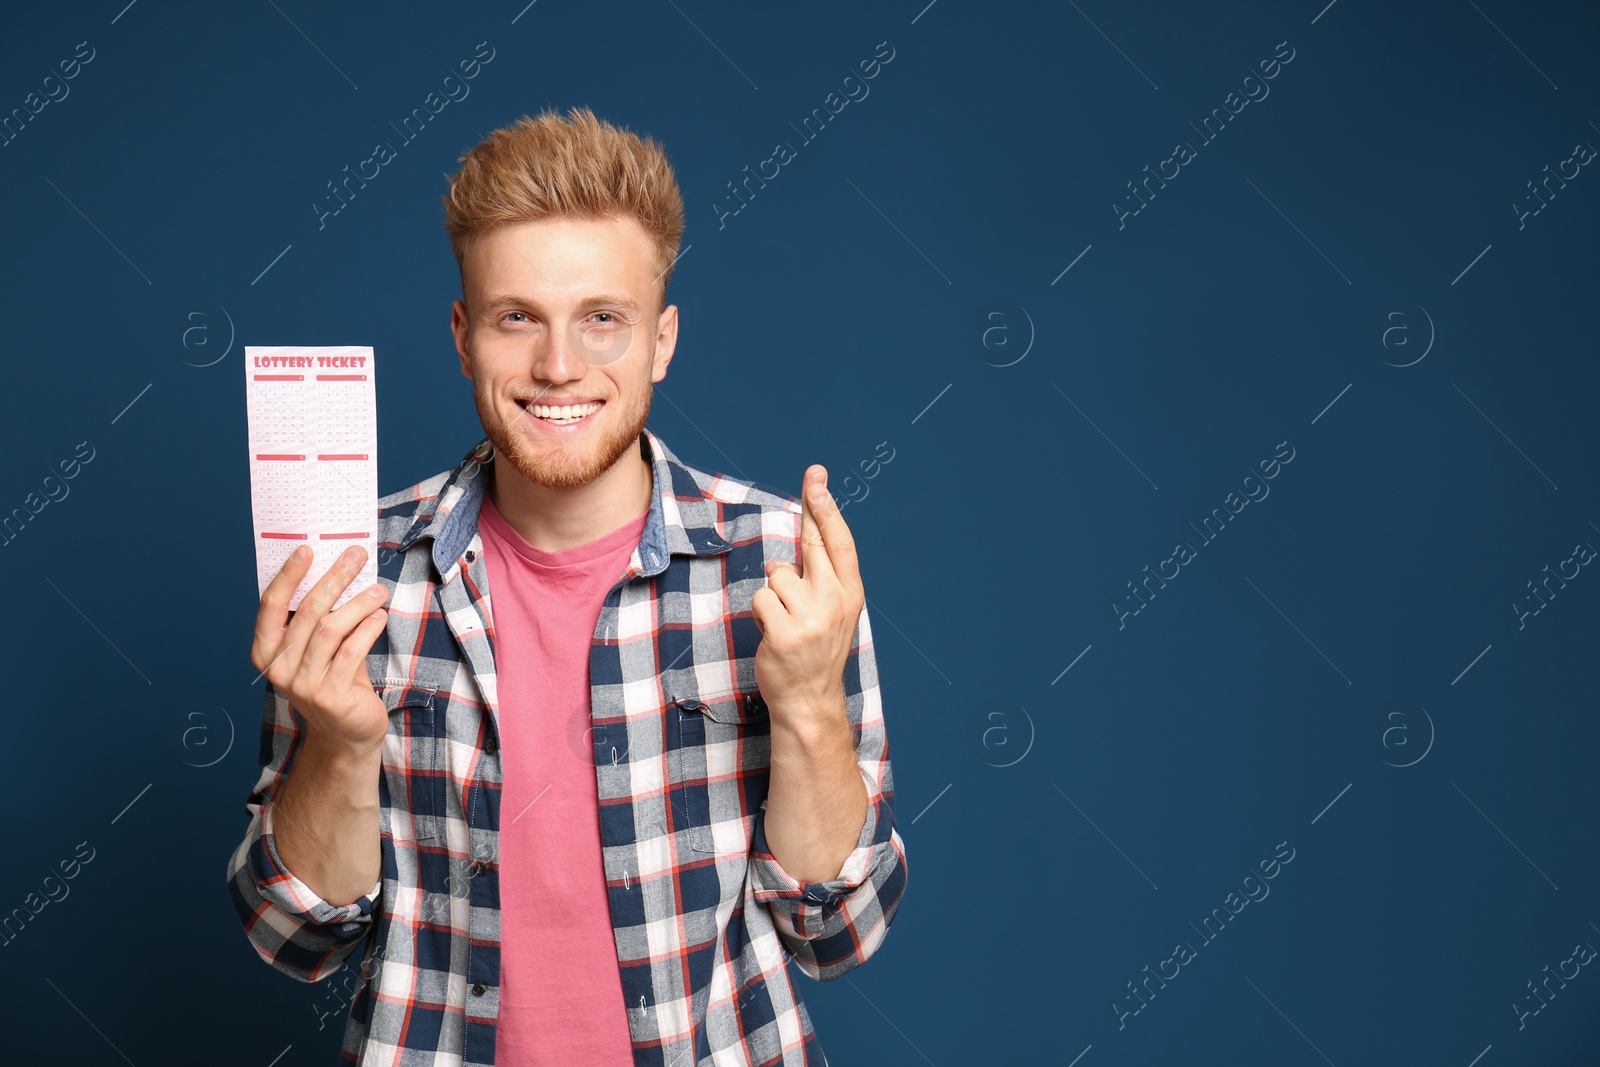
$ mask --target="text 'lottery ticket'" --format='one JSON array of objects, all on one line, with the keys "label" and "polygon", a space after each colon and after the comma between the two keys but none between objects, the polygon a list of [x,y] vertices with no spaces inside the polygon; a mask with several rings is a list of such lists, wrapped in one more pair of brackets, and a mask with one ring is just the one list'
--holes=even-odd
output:
[{"label": "text 'lottery ticket'", "polygon": [[245,354],[252,510],[260,596],[298,546],[307,544],[313,553],[312,565],[288,601],[292,611],[352,544],[364,547],[367,553],[362,572],[345,587],[332,607],[338,607],[377,582],[376,534],[377,506],[376,407],[372,348],[358,346],[296,347],[246,347]]}]

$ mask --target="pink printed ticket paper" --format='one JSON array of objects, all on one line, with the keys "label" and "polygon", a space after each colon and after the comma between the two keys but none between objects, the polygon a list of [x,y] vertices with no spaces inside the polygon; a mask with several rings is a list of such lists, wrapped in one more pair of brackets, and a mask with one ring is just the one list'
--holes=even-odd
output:
[{"label": "pink printed ticket paper", "polygon": [[248,346],[244,348],[253,525],[260,596],[298,546],[307,544],[314,553],[311,567],[290,598],[291,611],[351,545],[361,545],[368,553],[361,573],[347,585],[332,607],[339,607],[377,581],[376,534],[377,506],[376,417],[373,348],[358,346]]}]

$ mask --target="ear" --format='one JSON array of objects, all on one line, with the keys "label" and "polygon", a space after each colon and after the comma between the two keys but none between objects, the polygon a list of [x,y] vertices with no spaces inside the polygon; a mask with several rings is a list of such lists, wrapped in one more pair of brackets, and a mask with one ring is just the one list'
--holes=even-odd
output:
[{"label": "ear", "polygon": [[455,300],[452,305],[451,330],[457,349],[462,375],[470,380],[473,376],[467,349],[467,312],[463,300]]},{"label": "ear", "polygon": [[651,382],[659,382],[663,380],[675,350],[678,331],[678,309],[676,305],[669,305],[663,309],[658,318],[655,353],[652,365]]}]

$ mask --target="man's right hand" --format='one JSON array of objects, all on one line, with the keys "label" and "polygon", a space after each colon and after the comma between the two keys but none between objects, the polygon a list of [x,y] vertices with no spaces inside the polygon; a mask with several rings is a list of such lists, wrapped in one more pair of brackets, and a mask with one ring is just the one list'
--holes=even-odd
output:
[{"label": "man's right hand", "polygon": [[312,551],[303,545],[283,566],[262,595],[251,652],[252,662],[307,720],[308,732],[334,748],[364,755],[380,748],[389,726],[386,706],[373,687],[365,663],[373,644],[386,625],[387,613],[381,608],[388,591],[380,582],[330,613],[329,608],[360,571],[367,552],[357,545],[347,550],[323,578],[312,587],[292,614],[286,605],[311,564]]}]

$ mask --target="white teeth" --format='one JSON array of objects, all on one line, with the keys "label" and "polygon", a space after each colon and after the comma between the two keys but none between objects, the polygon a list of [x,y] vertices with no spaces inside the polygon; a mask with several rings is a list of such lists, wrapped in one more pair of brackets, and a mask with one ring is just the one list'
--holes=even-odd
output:
[{"label": "white teeth", "polygon": [[573,406],[553,406],[537,404],[527,405],[527,409],[536,417],[545,418],[553,421],[574,420],[584,417],[598,410],[601,405],[597,403],[583,405]]}]

